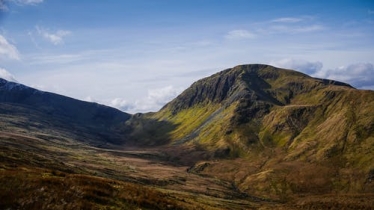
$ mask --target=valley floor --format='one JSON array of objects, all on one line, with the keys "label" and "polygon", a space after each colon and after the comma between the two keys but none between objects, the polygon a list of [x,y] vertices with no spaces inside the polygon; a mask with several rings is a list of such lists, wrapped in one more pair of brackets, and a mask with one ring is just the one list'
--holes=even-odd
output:
[{"label": "valley floor", "polygon": [[369,209],[374,206],[374,195],[369,194],[361,195],[313,195],[288,198],[288,200],[272,200],[243,193],[232,182],[212,176],[193,173],[189,170],[189,164],[193,164],[199,158],[200,153],[196,152],[192,155],[196,160],[183,158],[185,153],[189,153],[188,148],[178,148],[180,152],[173,148],[144,149],[134,148],[118,148],[112,147],[100,148],[64,138],[42,134],[35,135],[1,131],[0,136],[0,209],[327,209]]}]

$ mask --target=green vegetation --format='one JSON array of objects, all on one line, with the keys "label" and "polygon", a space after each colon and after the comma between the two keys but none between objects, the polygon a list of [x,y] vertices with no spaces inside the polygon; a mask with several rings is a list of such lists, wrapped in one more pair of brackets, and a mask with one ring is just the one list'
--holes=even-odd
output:
[{"label": "green vegetation", "polygon": [[[267,65],[246,65],[235,67],[221,72],[196,82],[187,90],[161,110],[156,116],[161,119],[167,119],[176,124],[171,143],[184,138],[186,144],[198,145],[208,151],[221,154],[213,157],[239,158],[253,163],[249,167],[259,167],[256,171],[248,172],[235,183],[246,192],[275,199],[286,193],[289,197],[305,192],[319,194],[337,192],[350,192],[359,193],[368,192],[374,188],[366,182],[368,171],[373,168],[373,151],[374,123],[374,95],[372,91],[364,91],[356,90],[346,84],[334,81],[312,78],[301,73],[290,70],[281,70]],[[211,164],[199,173],[206,175],[218,177],[227,180],[237,179],[234,174],[238,172],[244,163],[240,163],[230,177],[209,169],[215,166]],[[294,164],[312,172],[306,174],[298,171]],[[257,161],[261,159],[264,163],[259,165]],[[264,179],[264,171],[272,172],[267,174]],[[297,174],[297,178],[291,178],[293,174]],[[358,176],[349,176],[354,173]]]}]

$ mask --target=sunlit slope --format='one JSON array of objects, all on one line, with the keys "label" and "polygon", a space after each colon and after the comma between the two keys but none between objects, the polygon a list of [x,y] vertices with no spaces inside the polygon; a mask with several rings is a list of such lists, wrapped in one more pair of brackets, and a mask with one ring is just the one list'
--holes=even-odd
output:
[{"label": "sunlit slope", "polygon": [[[334,81],[313,78],[299,72],[277,68],[265,65],[242,65],[218,73],[196,82],[157,113],[146,115],[146,117],[173,125],[167,132],[167,136],[171,144],[193,144],[203,146],[209,150],[224,151],[231,155],[242,155],[254,149],[277,146],[289,148],[296,151],[300,143],[312,138],[327,144],[322,138],[329,138],[331,142],[346,137],[348,132],[351,138],[365,139],[372,135],[371,128],[373,120],[372,102],[373,92],[357,90],[346,84]],[[329,135],[325,135],[325,131],[335,131]],[[327,128],[331,125],[335,128]]]},{"label": "sunlit slope", "polygon": [[[219,178],[230,181],[242,191],[251,194],[274,199],[288,200],[295,195],[305,194],[352,193],[373,193],[374,159],[374,92],[355,89],[347,84],[330,80],[314,78],[296,71],[281,69],[265,65],[242,65],[218,73],[198,81],[158,112],[145,115],[149,119],[159,122],[167,122],[171,125],[164,136],[168,144],[192,146],[206,151],[209,158],[191,167],[190,172]],[[216,163],[217,158],[222,159]]]}]

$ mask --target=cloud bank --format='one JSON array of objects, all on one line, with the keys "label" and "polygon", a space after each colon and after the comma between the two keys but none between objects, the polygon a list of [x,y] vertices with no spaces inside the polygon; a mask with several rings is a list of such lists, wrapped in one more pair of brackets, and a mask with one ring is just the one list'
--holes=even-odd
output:
[{"label": "cloud bank", "polygon": [[121,98],[116,98],[109,102],[107,105],[114,107],[123,111],[132,113],[147,112],[151,111],[158,110],[167,103],[169,102],[182,92],[183,88],[175,88],[172,86],[167,86],[165,87],[156,89],[148,90],[148,95],[144,98],[138,100],[134,102],[130,102],[125,99]]},{"label": "cloud bank", "polygon": [[322,69],[313,74],[313,76],[341,81],[346,82],[352,85],[357,88],[364,89],[374,89],[374,67],[372,63],[357,63],[344,66],[342,66],[334,69],[330,69],[324,70]]},{"label": "cloud bank", "polygon": [[286,58],[288,59],[284,59],[277,61],[273,61],[269,64],[277,67],[291,69],[300,71],[310,75],[314,74],[322,69],[323,65],[322,62],[316,61],[317,62],[312,62],[299,59],[294,59]]},{"label": "cloud bank", "polygon": [[322,69],[323,65],[321,61],[312,62],[303,60],[291,59],[284,59],[272,62],[269,64],[277,67],[291,69],[300,71],[314,77],[330,79],[344,82],[349,84],[357,88],[364,89],[374,89],[374,65],[371,63],[356,63],[331,69]]},{"label": "cloud bank", "polygon": [[131,103],[126,100],[122,98],[116,98],[112,100],[111,100],[108,105],[115,108],[119,109],[123,111],[128,112],[128,111],[136,109],[133,103]]}]

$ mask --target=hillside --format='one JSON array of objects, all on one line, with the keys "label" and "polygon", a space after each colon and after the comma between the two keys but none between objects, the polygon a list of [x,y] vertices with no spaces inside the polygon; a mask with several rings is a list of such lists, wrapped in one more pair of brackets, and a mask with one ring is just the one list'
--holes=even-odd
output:
[{"label": "hillside", "polygon": [[[94,103],[90,103],[51,93],[41,91],[19,84],[0,79],[0,209],[185,209],[220,209],[224,208],[239,209],[244,205],[251,208],[262,205],[257,201],[251,200],[244,200],[240,192],[233,191],[231,183],[186,172],[188,167],[174,162],[172,157],[167,154],[168,148],[158,148],[134,147],[136,142],[130,133],[134,128],[127,125],[132,116],[115,109]],[[166,122],[162,123],[152,120],[142,119],[149,124],[161,124],[167,126]]]},{"label": "hillside", "polygon": [[[159,122],[167,122],[175,127],[169,132],[173,144],[196,143],[213,149],[222,148],[229,149],[234,156],[238,156],[240,151],[235,152],[236,148],[244,148],[248,150],[248,146],[255,144],[265,145],[264,137],[275,134],[273,143],[280,144],[291,143],[306,127],[311,126],[310,122],[315,122],[311,118],[319,119],[323,114],[325,119],[329,113],[322,112],[318,117],[313,113],[318,109],[324,109],[337,100],[345,104],[348,99],[338,99],[343,95],[362,95],[363,101],[357,101],[358,104],[370,102],[366,97],[372,95],[371,91],[363,91],[357,90],[345,83],[322,79],[317,79],[295,71],[275,68],[267,65],[245,65],[228,69],[198,81],[193,84],[175,99],[169,103],[158,112],[150,115],[149,119],[155,119]],[[330,112],[346,112],[346,110],[334,109]],[[285,128],[273,128],[277,124]],[[288,122],[281,122],[285,117],[288,118]],[[366,112],[372,112],[367,107]],[[272,119],[272,126],[268,125]],[[295,124],[290,127],[291,122]]]},{"label": "hillside", "polygon": [[233,67],[197,81],[158,112],[130,115],[106,106],[81,101],[55,94],[41,91],[19,84],[0,79],[0,201],[0,209],[74,209],[78,208],[153,209],[370,209],[374,204],[374,92],[356,89],[342,82],[316,78],[291,70],[277,68],[267,65],[253,64]]},{"label": "hillside", "polygon": [[53,136],[55,137],[61,135],[96,144],[104,144],[107,142],[117,144],[123,144],[125,140],[124,134],[120,132],[126,120],[130,119],[130,115],[122,112],[113,108],[95,103],[91,103],[77,100],[56,94],[37,90],[18,83],[10,82],[0,78],[0,122],[1,126],[0,130],[4,130],[11,131],[8,129],[22,130],[31,134],[38,133],[41,135]]},{"label": "hillside", "polygon": [[292,70],[280,69],[266,65],[241,65],[218,73],[198,81],[158,112],[142,116],[160,122],[168,122],[171,127],[160,126],[154,129],[147,127],[156,137],[167,132],[163,137],[172,145],[188,147],[206,151],[207,155],[193,166],[189,171],[206,176],[210,176],[232,181],[243,192],[271,198],[287,197],[296,194],[356,193],[374,193],[374,186],[372,182],[374,169],[374,92],[355,89],[347,84],[330,80],[314,78]]}]

